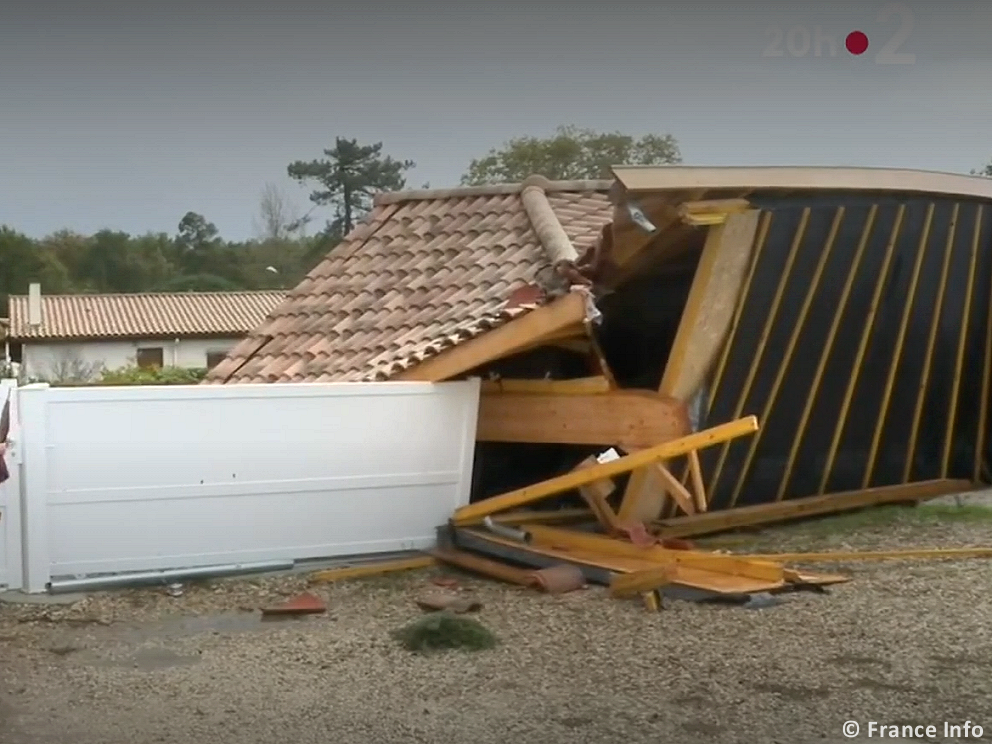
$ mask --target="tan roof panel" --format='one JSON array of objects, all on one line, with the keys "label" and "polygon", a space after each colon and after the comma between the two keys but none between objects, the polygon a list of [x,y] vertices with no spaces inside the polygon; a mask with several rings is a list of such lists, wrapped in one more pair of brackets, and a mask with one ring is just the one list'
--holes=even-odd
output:
[{"label": "tan roof panel", "polygon": [[[437,353],[529,311],[534,305],[509,306],[508,301],[517,289],[531,285],[549,289],[555,284],[551,258],[534,229],[534,219],[557,220],[578,255],[596,240],[603,226],[612,220],[612,206],[607,196],[611,181],[558,182],[530,179],[523,184],[387,194],[378,198],[373,212],[300,283],[258,329],[236,346],[208,377],[208,382],[275,382],[386,379]],[[537,184],[544,196],[525,207],[522,191]]]},{"label": "tan roof panel", "polygon": [[239,292],[203,292],[112,294],[41,295],[42,321],[36,328],[29,324],[27,295],[10,295],[10,338],[15,340],[48,339],[54,340],[202,336],[238,336],[246,334],[260,324],[272,310],[286,298],[286,291],[243,291]]}]

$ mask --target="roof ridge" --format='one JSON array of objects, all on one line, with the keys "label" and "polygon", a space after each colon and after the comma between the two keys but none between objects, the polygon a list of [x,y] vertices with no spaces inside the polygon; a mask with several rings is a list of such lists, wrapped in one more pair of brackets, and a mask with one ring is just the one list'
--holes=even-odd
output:
[{"label": "roof ridge", "polygon": [[547,189],[553,183],[541,175],[534,175],[522,182],[520,194],[524,209],[551,265],[557,266],[564,262],[574,263],[578,259],[578,255],[547,197]]},{"label": "roof ridge", "polygon": [[[261,290],[197,291],[155,292],[137,292],[129,293],[125,292],[111,293],[45,293],[41,295],[42,299],[51,298],[107,298],[130,297],[179,297],[228,296],[240,295],[285,294],[291,290],[285,289],[263,289]],[[30,295],[22,294],[9,294],[9,299],[27,299]]]},{"label": "roof ridge", "polygon": [[444,189],[422,189],[380,193],[373,198],[376,206],[407,201],[433,200],[479,196],[488,196],[518,194],[522,192],[526,184],[535,178],[542,178],[544,185],[543,189],[546,193],[565,192],[604,192],[609,190],[614,183],[612,179],[552,181],[542,176],[532,176],[522,182],[516,183],[490,184],[475,186],[463,186]]}]

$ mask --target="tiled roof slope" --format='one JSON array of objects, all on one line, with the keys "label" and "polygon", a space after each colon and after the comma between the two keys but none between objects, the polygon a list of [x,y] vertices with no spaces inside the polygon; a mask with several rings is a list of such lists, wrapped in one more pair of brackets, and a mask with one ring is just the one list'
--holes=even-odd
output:
[{"label": "tiled roof slope", "polygon": [[[607,194],[610,181],[558,182],[530,179],[522,184],[380,195],[371,214],[303,280],[258,328],[213,369],[206,382],[275,382],[384,380],[445,349],[476,336],[532,309],[535,305],[507,306],[514,291],[531,284],[547,289],[554,259],[560,258],[559,224],[578,255],[596,240],[613,213]],[[557,246],[546,246],[539,237],[550,234]]]},{"label": "tiled roof slope", "polygon": [[49,339],[54,340],[204,336],[242,336],[255,328],[286,296],[286,291],[270,291],[52,295],[41,295],[42,323],[36,327],[30,326],[28,314],[28,295],[11,295],[9,299],[10,321],[9,336],[13,340]]}]

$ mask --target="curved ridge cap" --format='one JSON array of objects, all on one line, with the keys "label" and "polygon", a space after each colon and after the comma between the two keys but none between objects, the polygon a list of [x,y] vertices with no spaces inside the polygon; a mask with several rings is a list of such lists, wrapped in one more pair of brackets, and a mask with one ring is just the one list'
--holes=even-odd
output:
[{"label": "curved ridge cap", "polygon": [[549,201],[545,190],[552,182],[540,175],[532,175],[521,184],[521,200],[533,228],[552,266],[556,266],[563,262],[576,262],[578,255]]},{"label": "curved ridge cap", "polygon": [[521,183],[490,184],[475,186],[462,186],[444,189],[419,189],[380,193],[375,195],[373,202],[375,206],[387,205],[407,201],[431,200],[478,196],[493,196],[517,194],[522,192],[526,185],[534,179],[541,179],[542,187],[546,193],[559,192],[607,192],[615,184],[613,179],[552,181],[542,176],[531,176]]}]

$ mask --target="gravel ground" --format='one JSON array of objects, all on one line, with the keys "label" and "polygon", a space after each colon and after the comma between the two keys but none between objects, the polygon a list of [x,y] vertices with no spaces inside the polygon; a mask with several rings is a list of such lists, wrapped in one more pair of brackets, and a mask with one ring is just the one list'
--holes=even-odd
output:
[{"label": "gravel ground", "polygon": [[[305,588],[299,577],[217,582],[173,598],[152,590],[96,594],[67,608],[0,604],[0,741],[4,744],[142,744],[149,742],[257,744],[279,742],[338,744],[415,742],[492,744],[511,741],[570,742],[841,742],[844,721],[930,724],[977,722],[992,735],[992,598],[992,566],[983,560],[861,564],[828,568],[852,573],[856,578],[824,595],[790,594],[779,605],[760,610],[676,602],[654,615],[637,603],[613,600],[597,587],[557,598],[460,576],[461,586],[485,604],[478,617],[502,639],[495,651],[417,656],[396,647],[388,632],[419,615],[413,599],[431,585],[431,571],[312,588],[329,603],[327,615],[262,624],[252,609]],[[970,546],[992,544],[992,522],[920,524],[908,520],[866,527],[840,536],[806,528],[782,530],[748,539],[761,550]]]}]

